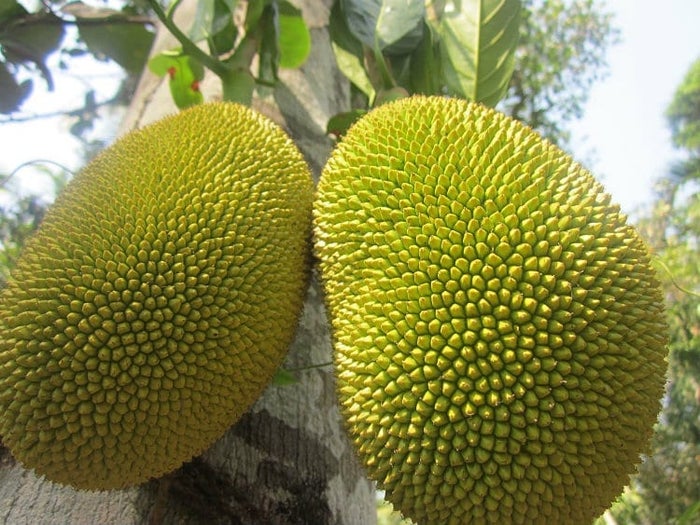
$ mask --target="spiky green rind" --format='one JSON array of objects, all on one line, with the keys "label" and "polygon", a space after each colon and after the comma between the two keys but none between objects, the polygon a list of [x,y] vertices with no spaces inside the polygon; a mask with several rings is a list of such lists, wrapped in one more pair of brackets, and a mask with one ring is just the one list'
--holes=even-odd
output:
[{"label": "spiky green rind", "polygon": [[0,294],[0,436],[18,460],[54,481],[87,489],[114,489],[136,484],[171,471],[207,447],[246,411],[270,380],[293,338],[307,283],[311,221],[312,179],[302,156],[282,130],[252,110],[234,104],[218,103],[197,106],[125,136],[82,170],[59,197],[36,235],[28,242],[8,287]]},{"label": "spiky green rind", "polygon": [[526,127],[490,109],[463,101],[415,97],[379,107],[357,123],[340,143],[323,171],[314,206],[315,242],[333,330],[339,396],[348,430],[367,470],[397,509],[421,524],[513,523],[588,524],[619,494],[647,447],[663,390],[666,333],[661,294],[643,242],[592,176],[562,152]]}]

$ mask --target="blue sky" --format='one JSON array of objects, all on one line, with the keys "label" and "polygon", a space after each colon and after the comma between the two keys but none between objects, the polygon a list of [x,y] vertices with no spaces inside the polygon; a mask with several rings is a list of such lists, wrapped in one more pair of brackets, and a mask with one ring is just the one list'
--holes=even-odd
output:
[{"label": "blue sky", "polygon": [[638,206],[651,201],[653,181],[664,175],[669,164],[677,153],[672,149],[667,124],[663,114],[675,91],[693,61],[700,56],[700,0],[609,0],[607,5],[616,13],[616,22],[622,33],[622,42],[609,51],[610,75],[592,89],[584,118],[573,126],[574,134],[573,155],[583,159],[592,148],[594,162],[589,166],[626,213],[633,213]]},{"label": "blue sky", "polygon": [[[663,113],[693,60],[700,56],[700,0],[608,0],[607,6],[616,14],[616,24],[621,30],[622,42],[609,50],[610,75],[594,86],[582,120],[573,124],[572,156],[587,161],[588,166],[603,183],[625,212],[632,214],[641,205],[651,200],[653,181],[662,175],[676,154],[671,146],[668,129]],[[38,122],[33,127],[7,124],[0,126],[0,142],[3,153],[0,163],[0,170],[7,172],[23,162],[39,158],[50,159],[76,170],[80,165],[80,144],[69,135],[65,125],[57,118]],[[80,72],[73,71],[71,76],[62,76],[58,92],[48,97],[33,97],[26,109],[37,113],[79,106],[80,102],[73,94],[79,93]],[[100,80],[109,84],[118,70],[101,64],[97,68],[92,62],[84,65],[95,83]],[[42,134],[42,139],[37,141],[36,133]]]}]

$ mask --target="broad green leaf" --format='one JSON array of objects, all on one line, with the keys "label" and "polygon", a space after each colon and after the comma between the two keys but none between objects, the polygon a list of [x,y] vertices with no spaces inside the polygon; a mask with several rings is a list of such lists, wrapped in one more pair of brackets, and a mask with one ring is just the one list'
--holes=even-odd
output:
[{"label": "broad green leaf", "polygon": [[410,70],[410,88],[413,93],[427,95],[440,94],[442,87],[442,75],[439,56],[439,49],[432,28],[426,24],[424,32],[424,38],[411,55]]},{"label": "broad green leaf", "polygon": [[237,2],[234,0],[198,0],[194,20],[189,30],[190,39],[196,42],[209,38],[226,27],[232,14]]},{"label": "broad green leaf", "polygon": [[409,96],[409,94],[407,90],[401,87],[394,87],[389,89],[379,91],[375,100],[374,107],[377,107],[383,104],[405,98]]},{"label": "broad green leaf", "polygon": [[423,20],[425,16],[425,7],[424,0],[382,0],[376,27],[376,37],[381,49],[390,54],[401,54],[410,52],[419,44],[423,37]]},{"label": "broad green leaf", "polygon": [[28,11],[20,4],[15,0],[0,0],[0,24],[6,24],[10,19],[28,14]]},{"label": "broad green leaf", "polygon": [[[28,15],[17,11],[18,15],[14,20],[10,19],[5,22],[0,32],[0,43],[8,60],[13,61],[31,61],[37,63],[43,63],[47,56],[58,49],[64,36],[64,24],[53,14],[46,14]],[[22,19],[27,16],[32,16],[33,23],[22,23]]]},{"label": "broad green leaf", "polygon": [[265,8],[262,15],[259,20],[259,28],[261,35],[259,49],[259,66],[258,75],[259,79],[268,84],[274,84],[277,80],[277,76],[280,58],[278,42],[279,34],[279,30],[277,6],[271,4]]},{"label": "broad green leaf", "polygon": [[197,4],[195,18],[189,33],[192,40],[196,42],[206,39],[212,54],[216,56],[229,52],[233,49],[237,36],[237,29],[233,21],[233,13],[238,0],[199,0]]},{"label": "broad green leaf", "polygon": [[[84,41],[91,53],[98,57],[103,56],[113,60],[126,70],[135,74],[142,71],[155,35],[144,26],[134,24],[107,23],[97,24],[86,23],[90,21],[99,20],[107,21],[111,20],[116,21],[125,17],[124,13],[104,8],[95,9],[75,3],[70,5],[71,9],[69,13],[76,17],[80,37]],[[63,10],[67,10],[68,5]]]},{"label": "broad green leaf", "polygon": [[18,83],[14,76],[8,70],[3,62],[0,62],[0,113],[5,114],[11,113],[19,109],[24,100],[28,97],[32,90],[32,82],[28,79]]},{"label": "broad green leaf", "polygon": [[342,137],[353,124],[368,112],[365,110],[357,109],[350,111],[337,114],[330,118],[326,127],[326,132],[331,135],[333,135],[338,138]]},{"label": "broad green leaf", "polygon": [[235,4],[232,0],[218,0],[216,4],[215,15],[215,19],[217,22],[214,26],[216,30],[208,40],[210,51],[213,55],[218,56],[232,51],[235,45],[238,35],[238,29],[234,22],[233,16]]},{"label": "broad green leaf", "polygon": [[303,19],[301,11],[284,0],[279,6],[279,33],[278,37],[279,55],[279,66],[286,68],[298,68],[306,61],[311,49],[311,37],[308,29]]},{"label": "broad green leaf", "polygon": [[449,90],[453,93],[471,100],[493,106],[504,96],[513,70],[515,49],[518,41],[520,5],[520,0],[446,0],[436,23],[436,30],[440,39],[441,63],[445,81]]},{"label": "broad green leaf", "polygon": [[199,42],[207,38],[211,35],[211,31],[213,23],[215,6],[216,0],[198,0],[196,3],[196,7],[194,19],[189,29],[188,34],[189,38],[194,42]]},{"label": "broad green leaf", "polygon": [[[46,58],[60,47],[64,34],[64,24],[53,13],[39,13],[30,15],[23,7],[15,2],[7,1],[0,6],[0,48],[7,62],[16,63],[33,63],[44,78],[49,91],[53,90],[53,82],[51,71],[46,64]],[[23,82],[17,86],[25,86],[28,90],[31,83]],[[26,23],[27,16],[31,19],[31,23]],[[6,91],[0,91],[0,96],[4,95]],[[6,96],[11,97],[11,89]]]},{"label": "broad green leaf", "polygon": [[44,19],[46,23],[27,26],[24,30],[21,40],[33,51],[43,58],[58,49],[63,39],[65,32],[64,24],[61,23],[58,18],[53,15],[47,15]]},{"label": "broad green leaf", "polygon": [[411,52],[421,41],[423,29],[423,20],[425,16],[425,0],[342,0],[342,11],[345,17],[347,25],[354,36],[366,46],[391,54],[402,54]]},{"label": "broad green leaf", "polygon": [[375,90],[364,66],[364,53],[362,43],[354,37],[350,31],[340,8],[339,2],[336,2],[332,8],[329,21],[329,30],[332,48],[334,52],[337,64],[342,73],[361,91],[367,96],[371,103],[375,99]]},{"label": "broad green leaf", "polygon": [[203,102],[203,96],[199,88],[199,83],[204,75],[203,67],[196,61],[178,51],[167,51],[153,57],[148,64],[150,71],[159,76],[168,75],[170,91],[174,101],[178,108],[183,109]]}]

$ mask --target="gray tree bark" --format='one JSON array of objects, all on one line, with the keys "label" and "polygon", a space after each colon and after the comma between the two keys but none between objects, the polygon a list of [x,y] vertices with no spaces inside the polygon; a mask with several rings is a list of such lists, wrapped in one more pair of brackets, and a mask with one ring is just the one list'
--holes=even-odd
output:
[{"label": "gray tree bark", "polygon": [[[95,524],[299,524],[322,525],[327,524],[370,525],[376,522],[373,485],[367,481],[344,433],[337,407],[331,366],[298,372],[299,382],[290,386],[271,386],[246,415],[206,452],[170,475],[124,491],[94,492],[78,491],[43,480],[8,457],[3,457],[0,472],[0,523],[13,525],[30,524],[90,525]],[[349,87],[335,65],[327,28],[332,0],[304,0],[298,2],[313,36],[311,57],[301,69],[281,72],[281,83],[270,99],[255,101],[254,107],[280,124],[298,144],[317,178],[332,146],[324,131],[329,116],[348,108]],[[291,369],[331,362],[331,344],[320,288],[313,278],[295,342],[284,365]],[[125,132],[177,111],[171,100],[166,82],[145,71],[121,128]],[[177,12],[180,27],[188,27],[196,2],[185,0]],[[211,76],[201,84],[206,100],[220,98],[220,87]],[[161,29],[154,45],[154,52],[176,46],[173,38]]]}]

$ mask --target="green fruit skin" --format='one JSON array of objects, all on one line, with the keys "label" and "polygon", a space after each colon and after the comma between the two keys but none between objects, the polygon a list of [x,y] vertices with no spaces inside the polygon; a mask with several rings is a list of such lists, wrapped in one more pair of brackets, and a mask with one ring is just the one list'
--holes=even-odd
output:
[{"label": "green fruit skin", "polygon": [[208,447],[249,408],[270,380],[292,341],[303,303],[309,272],[313,182],[300,152],[280,128],[252,110],[229,102],[199,105],[127,135],[99,155],[74,178],[49,211],[37,234],[27,243],[10,282],[0,295],[0,436],[18,460],[53,481],[91,490],[119,489],[166,474]]},{"label": "green fruit skin", "polygon": [[506,524],[588,524],[620,494],[648,446],[664,386],[667,331],[661,291],[642,240],[589,172],[527,127],[491,109],[461,100],[432,97],[413,97],[378,107],[353,126],[336,148],[322,173],[314,204],[315,245],[333,331],[338,396],[348,432],[367,471],[397,509],[421,525],[481,523]]}]

